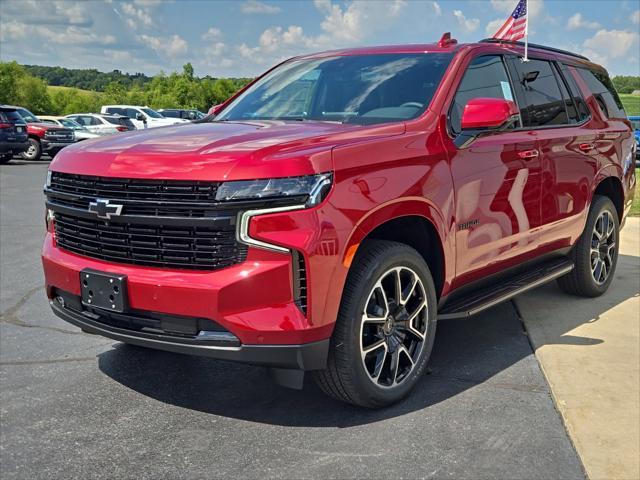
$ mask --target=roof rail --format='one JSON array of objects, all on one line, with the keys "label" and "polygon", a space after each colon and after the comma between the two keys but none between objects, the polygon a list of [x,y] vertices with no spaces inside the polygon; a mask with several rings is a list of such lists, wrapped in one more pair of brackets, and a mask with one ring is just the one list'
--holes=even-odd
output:
[{"label": "roof rail", "polygon": [[[528,46],[533,48],[545,50],[563,54],[567,55],[590,61],[588,57],[578,54],[569,51],[547,46],[533,43],[528,43]],[[498,39],[492,38],[487,38],[480,41],[480,43],[496,43],[510,45],[515,45],[524,47],[524,42],[507,40]]]}]

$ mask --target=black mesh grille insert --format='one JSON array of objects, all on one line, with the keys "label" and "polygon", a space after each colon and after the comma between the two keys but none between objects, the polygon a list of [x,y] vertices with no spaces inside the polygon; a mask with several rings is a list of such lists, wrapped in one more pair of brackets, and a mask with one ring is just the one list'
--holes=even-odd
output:
[{"label": "black mesh grille insert", "polygon": [[220,269],[243,261],[246,257],[246,246],[237,242],[235,236],[235,226],[231,224],[225,227],[193,226],[170,226],[120,223],[98,220],[93,220],[56,213],[54,222],[57,244],[62,248],[78,254],[114,262],[169,268],[210,269]]}]

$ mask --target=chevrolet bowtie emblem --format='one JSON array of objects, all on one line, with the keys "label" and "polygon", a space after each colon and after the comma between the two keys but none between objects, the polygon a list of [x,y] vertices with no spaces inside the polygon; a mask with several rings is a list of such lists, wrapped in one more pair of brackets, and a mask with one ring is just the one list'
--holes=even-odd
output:
[{"label": "chevrolet bowtie emblem", "polygon": [[117,216],[120,215],[123,207],[123,205],[117,204],[111,204],[109,200],[103,199],[96,199],[96,202],[89,202],[89,212],[95,213],[99,218],[109,219],[113,216]]}]

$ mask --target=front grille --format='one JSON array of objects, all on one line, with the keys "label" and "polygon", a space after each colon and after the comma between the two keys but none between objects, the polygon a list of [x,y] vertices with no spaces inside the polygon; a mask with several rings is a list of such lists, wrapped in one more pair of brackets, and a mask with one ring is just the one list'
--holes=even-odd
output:
[{"label": "front grille", "polygon": [[126,223],[87,219],[66,214],[56,213],[54,222],[57,245],[64,249],[82,255],[114,262],[168,268],[205,269],[220,269],[244,261],[247,251],[246,246],[237,242],[235,236],[235,226],[230,223],[226,226],[175,226]]},{"label": "front grille", "polygon": [[52,172],[51,179],[51,190],[75,195],[79,198],[96,198],[126,200],[192,202],[213,202],[220,182],[133,179],[85,176],[80,175]]},{"label": "front grille", "polygon": [[[156,267],[201,270],[214,270],[244,262],[248,248],[236,240],[236,220],[239,208],[214,202],[219,182],[132,179],[85,176],[52,171],[50,185],[46,189],[48,207],[55,212],[54,226],[58,246],[70,252],[107,261]],[[108,200],[113,204],[123,205],[119,215],[106,219],[98,218],[88,207],[98,199]]]},{"label": "front grille", "polygon": [[69,129],[50,129],[45,132],[45,139],[51,141],[73,141],[74,137],[73,131]]}]

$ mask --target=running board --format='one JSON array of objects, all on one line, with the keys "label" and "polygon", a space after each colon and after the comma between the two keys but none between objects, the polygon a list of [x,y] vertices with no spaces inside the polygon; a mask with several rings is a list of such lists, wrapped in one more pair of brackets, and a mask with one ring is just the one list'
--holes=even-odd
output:
[{"label": "running board", "polygon": [[552,281],[574,270],[574,263],[565,257],[548,262],[510,278],[502,283],[477,290],[464,297],[445,304],[443,308],[438,314],[438,320],[470,317],[496,305],[506,301],[520,294]]}]

